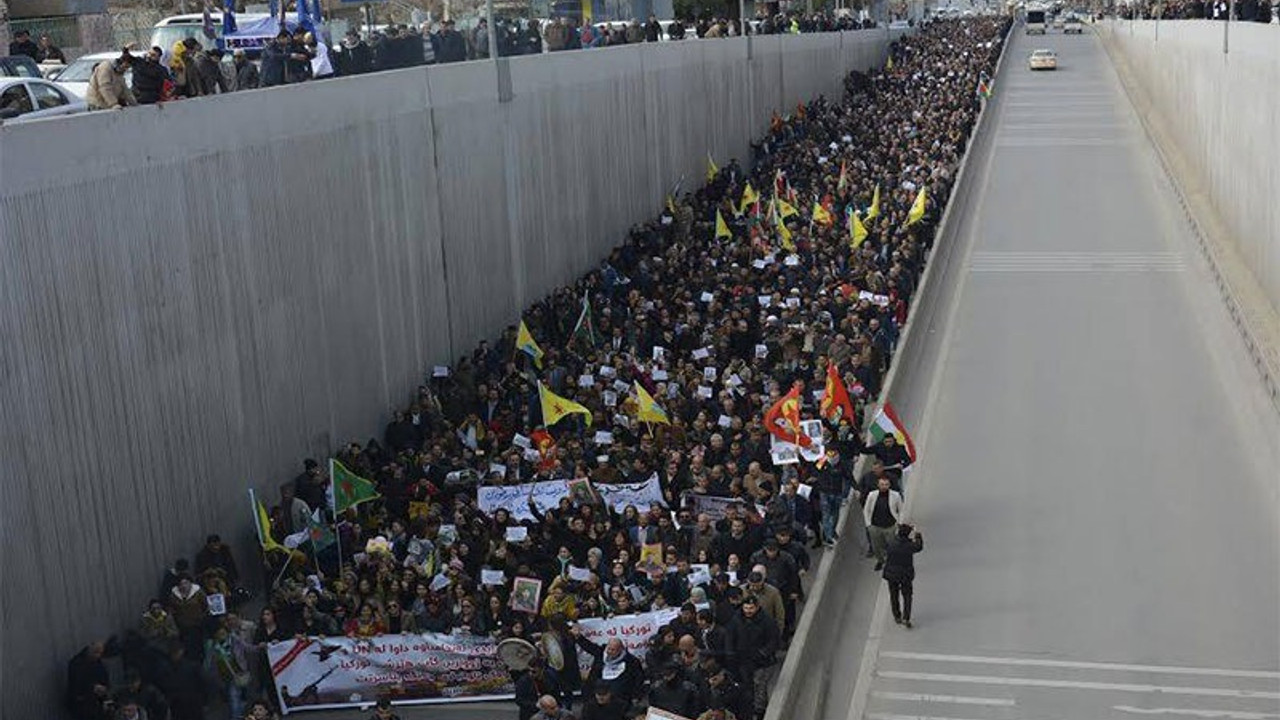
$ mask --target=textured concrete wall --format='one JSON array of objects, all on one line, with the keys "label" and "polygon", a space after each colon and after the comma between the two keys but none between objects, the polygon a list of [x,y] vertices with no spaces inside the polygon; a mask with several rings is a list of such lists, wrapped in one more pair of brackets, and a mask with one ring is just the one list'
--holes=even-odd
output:
[{"label": "textured concrete wall", "polygon": [[392,407],[404,403],[426,368],[457,356],[516,320],[522,307],[597,263],[632,224],[657,212],[667,188],[683,175],[691,188],[703,175],[708,150],[721,162],[749,156],[748,139],[766,126],[770,114],[822,93],[837,94],[844,71],[882,63],[888,36],[882,31],[753,39],[750,60],[743,40],[673,43],[514,59],[509,64],[512,101],[499,103],[494,65],[478,63],[419,69],[0,128],[0,475],[5,501],[0,507],[0,717],[54,716],[65,661],[81,644],[132,623],[173,557],[194,553],[206,532],[221,531],[247,558],[253,532],[244,489],[253,486],[271,498],[305,455],[323,456],[340,441],[378,435]]},{"label": "textured concrete wall", "polygon": [[1224,23],[1211,21],[1122,21],[1098,25],[1125,59],[1172,134],[1179,150],[1188,160],[1238,244],[1238,248],[1265,291],[1273,307],[1280,311],[1280,206],[1275,201],[1280,195],[1280,143],[1275,142],[1280,119],[1280,43],[1280,33],[1274,26],[1231,22],[1228,54],[1223,52]]}]

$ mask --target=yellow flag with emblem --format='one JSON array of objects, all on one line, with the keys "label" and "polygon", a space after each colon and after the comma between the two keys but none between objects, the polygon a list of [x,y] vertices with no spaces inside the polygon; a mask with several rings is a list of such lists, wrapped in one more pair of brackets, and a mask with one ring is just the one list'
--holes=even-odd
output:
[{"label": "yellow flag with emblem", "polygon": [[830,226],[833,220],[829,212],[819,202],[815,201],[811,216],[813,221],[824,226]]},{"label": "yellow flag with emblem", "polygon": [[744,213],[749,206],[758,201],[759,196],[750,183],[747,183],[743,191],[739,207],[739,214]]},{"label": "yellow flag with emblem", "polygon": [[592,414],[585,406],[556,394],[545,387],[542,383],[538,381],[538,389],[543,418],[544,426],[551,427],[567,415],[581,414],[586,416],[586,425],[590,427],[593,420]]},{"label": "yellow flag with emblem", "polygon": [[920,221],[925,216],[927,198],[926,197],[926,187],[922,186],[919,191],[909,211],[906,225],[909,227]]},{"label": "yellow flag with emblem", "polygon": [[872,201],[871,205],[868,210],[866,218],[869,221],[880,216],[880,186],[877,184],[874,189]]},{"label": "yellow flag with emblem", "polygon": [[538,345],[532,336],[523,319],[519,326],[516,342],[517,349],[526,353],[532,358],[536,366],[540,369],[542,366],[542,359],[544,352]]},{"label": "yellow flag with emblem", "polygon": [[635,381],[634,386],[637,396],[637,420],[644,422],[666,424],[671,424],[667,414],[654,399],[639,383]]},{"label": "yellow flag with emblem", "polygon": [[713,181],[718,174],[719,170],[710,153],[707,154],[707,165],[706,178],[708,182]]},{"label": "yellow flag with emblem", "polygon": [[715,228],[715,238],[731,238],[732,234],[720,211],[717,209],[716,213]]},{"label": "yellow flag with emblem", "polygon": [[857,249],[868,236],[868,232],[857,213],[851,212],[849,215],[849,227],[851,247]]}]

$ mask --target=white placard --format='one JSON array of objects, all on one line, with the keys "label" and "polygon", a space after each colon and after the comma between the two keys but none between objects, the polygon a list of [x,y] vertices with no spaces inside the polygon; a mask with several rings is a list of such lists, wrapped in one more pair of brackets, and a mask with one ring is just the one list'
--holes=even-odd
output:
[{"label": "white placard", "polygon": [[489,466],[490,475],[496,473],[504,477],[506,476],[508,467],[504,464],[491,462]]},{"label": "white placard", "polygon": [[512,443],[516,446],[527,450],[528,449],[532,448],[532,441],[527,437],[518,433],[513,438]]},{"label": "white placard", "polygon": [[605,365],[600,368],[599,373],[602,377],[608,378],[612,378],[616,377],[617,373],[613,366]]},{"label": "white placard", "polygon": [[714,301],[714,296],[712,293],[704,291],[700,297],[701,301],[705,303],[710,303]]},{"label": "white placard", "polygon": [[704,570],[700,570],[690,574],[688,577],[688,583],[690,588],[705,585],[709,585],[711,582],[711,577],[708,571]]},{"label": "white placard", "polygon": [[433,367],[432,377],[440,378],[449,377],[450,373],[449,366],[437,365]]},{"label": "white placard", "polygon": [[738,387],[744,384],[740,377],[737,373],[732,373],[727,380],[727,384],[732,387]]},{"label": "white placard", "polygon": [[605,406],[610,407],[616,407],[618,398],[617,393],[611,390],[604,390],[602,394],[602,398]]},{"label": "white placard", "polygon": [[656,362],[662,361],[665,357],[666,350],[663,346],[659,346],[655,345],[652,350],[652,360]]},{"label": "white placard", "polygon": [[703,371],[704,379],[709,382],[713,382],[716,380],[718,372],[716,367],[712,366],[706,367]]},{"label": "white placard", "polygon": [[525,449],[522,454],[524,459],[528,461],[540,461],[542,458],[541,453],[536,449]]},{"label": "white placard", "polygon": [[620,380],[615,380],[613,384],[614,390],[619,393],[626,393],[630,391],[632,386],[629,384]]},{"label": "white placard", "polygon": [[665,215],[660,218],[661,225],[666,226],[671,225],[673,221],[672,217]]},{"label": "white placard", "polygon": [[802,483],[798,485],[797,494],[803,498],[810,499],[813,488],[812,486],[807,484]]},{"label": "white placard", "polygon": [[732,425],[732,418],[723,414],[719,416],[717,424],[721,427],[726,428],[730,428]]},{"label": "white placard", "polygon": [[481,584],[488,586],[501,586],[505,585],[505,575],[503,571],[499,570],[481,569]]},{"label": "white placard", "polygon": [[585,374],[578,377],[578,385],[582,388],[589,388],[594,387],[595,383],[594,375]]},{"label": "white placard", "polygon": [[800,260],[798,256],[794,254],[788,254],[784,260],[784,264],[787,266],[797,266],[800,264]]},{"label": "white placard", "polygon": [[430,590],[433,592],[438,592],[451,584],[450,578],[446,574],[441,573],[432,578],[430,585]]},{"label": "white placard", "polygon": [[767,345],[763,344],[756,344],[755,347],[755,354],[756,358],[762,359],[767,358],[768,354],[768,349]]},{"label": "white placard", "polygon": [[757,300],[758,304],[762,307],[770,307],[772,300],[772,295],[758,295]]},{"label": "white placard", "polygon": [[653,370],[651,376],[654,381],[665,381],[669,379],[669,375],[667,371],[661,368]]},{"label": "white placard", "polygon": [[528,537],[528,528],[525,526],[508,526],[505,531],[505,540],[509,542],[524,542]]},{"label": "white placard", "polygon": [[767,265],[763,260],[757,259],[752,262],[752,267],[760,270],[764,269]]},{"label": "white placard", "polygon": [[693,359],[698,360],[704,359],[710,356],[710,352],[705,348],[698,348],[693,351],[692,354]]},{"label": "white placard", "polygon": [[599,430],[594,433],[593,442],[597,445],[609,445],[614,442],[614,438],[612,432]]},{"label": "white placard", "polygon": [[697,394],[699,398],[708,399],[712,398],[714,394],[712,388],[707,386],[699,386],[697,390]]},{"label": "white placard", "polygon": [[570,580],[578,582],[585,582],[590,580],[592,573],[588,568],[582,568],[570,565],[568,569],[568,575]]},{"label": "white placard", "polygon": [[794,309],[800,307],[801,303],[800,299],[796,297],[788,297],[786,300],[786,307]]},{"label": "white placard", "polygon": [[732,586],[736,586],[739,584],[737,571],[730,570],[725,572],[729,579],[729,584]]},{"label": "white placard", "polygon": [[227,610],[225,597],[222,593],[211,594],[206,596],[206,601],[209,615],[214,616],[221,616],[226,614]]}]

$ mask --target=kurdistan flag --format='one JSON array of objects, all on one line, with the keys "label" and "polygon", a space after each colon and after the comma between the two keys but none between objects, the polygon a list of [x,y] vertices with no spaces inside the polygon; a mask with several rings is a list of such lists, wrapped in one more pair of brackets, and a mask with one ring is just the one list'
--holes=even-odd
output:
[{"label": "kurdistan flag", "polygon": [[913,464],[917,457],[914,444],[892,406],[889,402],[885,402],[875,417],[869,429],[871,443],[880,443],[886,435],[893,435],[896,439],[898,444],[906,448],[907,453]]}]

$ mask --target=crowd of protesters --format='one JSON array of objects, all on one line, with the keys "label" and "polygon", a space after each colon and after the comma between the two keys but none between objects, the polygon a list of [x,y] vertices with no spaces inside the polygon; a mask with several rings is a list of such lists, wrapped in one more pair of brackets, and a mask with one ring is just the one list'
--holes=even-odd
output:
[{"label": "crowd of protesters", "polygon": [[1224,20],[1231,19],[1244,22],[1271,23],[1273,18],[1280,17],[1280,10],[1272,0],[1235,0],[1234,5],[1228,0],[1166,0],[1148,1],[1117,7],[1117,15],[1123,19],[1205,19]]},{"label": "crowd of protesters", "polygon": [[[288,553],[263,553],[266,605],[251,621],[240,586],[247,584],[226,544],[214,535],[193,559],[176,561],[134,629],[111,642],[91,644],[70,662],[68,699],[79,720],[198,720],[214,697],[226,698],[216,717],[267,719],[275,714],[266,645],[295,637],[439,632],[535,640],[552,633],[568,656],[561,672],[539,662],[514,676],[520,719],[623,720],[647,705],[692,718],[760,718],[773,672],[797,622],[812,550],[836,540],[833,516],[844,505],[899,484],[902,451],[890,441],[867,447],[858,431],[880,388],[981,103],[976,88],[999,56],[1008,20],[978,18],[938,22],[893,44],[887,69],[848,75],[840,102],[819,98],[774,121],[753,152],[752,168],[728,161],[697,191],[674,194],[660,217],[636,228],[599,268],[534,305],[522,316],[541,353],[520,350],[515,327],[425,382],[395,414],[381,437],[342,447],[335,459],[375,484],[379,497],[331,518],[348,561],[340,566],[334,545],[290,565]],[[506,509],[481,512],[476,487],[584,477],[596,486],[647,479],[657,473],[664,502],[621,510],[570,498],[522,523]],[[855,411],[826,423],[825,461],[774,466],[762,415],[791,388],[801,387],[802,414],[813,419],[830,362],[853,394]],[[309,459],[269,511],[275,541],[307,528],[330,507],[326,466]],[[643,662],[615,640],[602,648],[579,637],[574,621],[676,607],[679,615],[649,640]],[[508,586],[479,583],[483,569],[542,580],[547,593],[537,613],[512,611]],[[538,382],[593,413],[591,428],[575,414],[544,428]],[[612,383],[639,384],[664,409],[670,423],[638,423],[635,396]],[[826,222],[819,206],[838,219],[855,212],[865,219],[866,239],[854,245],[844,221]],[[119,653],[129,674],[119,686],[111,684],[102,657]],[[923,186],[929,198],[923,220],[908,225],[908,211]],[[698,512],[698,495],[734,498],[724,510]],[[881,524],[879,507],[859,512],[880,536],[898,515]],[[802,212],[780,221],[769,200],[784,200]],[[638,564],[642,549],[661,543],[661,563]],[[691,565],[706,563],[710,580],[691,583]],[[577,672],[578,651],[594,657],[586,679]],[[527,525],[528,539],[508,542],[506,528]],[[211,616],[208,598],[227,598],[227,613]],[[869,471],[855,478],[854,460],[873,456]],[[588,568],[587,580],[570,580],[569,567]],[[548,432],[535,448],[516,440]],[[760,199],[743,204],[749,183]],[[449,584],[433,589],[432,579],[444,574]]]},{"label": "crowd of protesters", "polygon": [[[194,36],[175,43],[172,48],[153,47],[137,56],[127,47],[117,60],[100,63],[91,78],[87,101],[92,109],[110,109],[266,87],[431,64],[490,58],[488,23],[483,17],[475,27],[464,32],[451,20],[414,26],[392,25],[364,36],[352,29],[332,47],[307,27],[281,31],[252,57],[243,48],[232,51],[232,62],[224,62],[224,50],[204,47]],[[713,17],[663,24],[651,15],[646,22],[582,23],[568,17],[545,20],[497,18],[494,35],[501,57],[651,42],[739,36],[739,21]],[[874,23],[822,13],[764,16],[746,25],[749,33],[770,34],[826,32],[874,27]],[[62,52],[42,38],[39,46],[23,33],[11,44],[10,53],[37,57]],[[132,83],[126,83],[126,73],[132,71]]]}]

